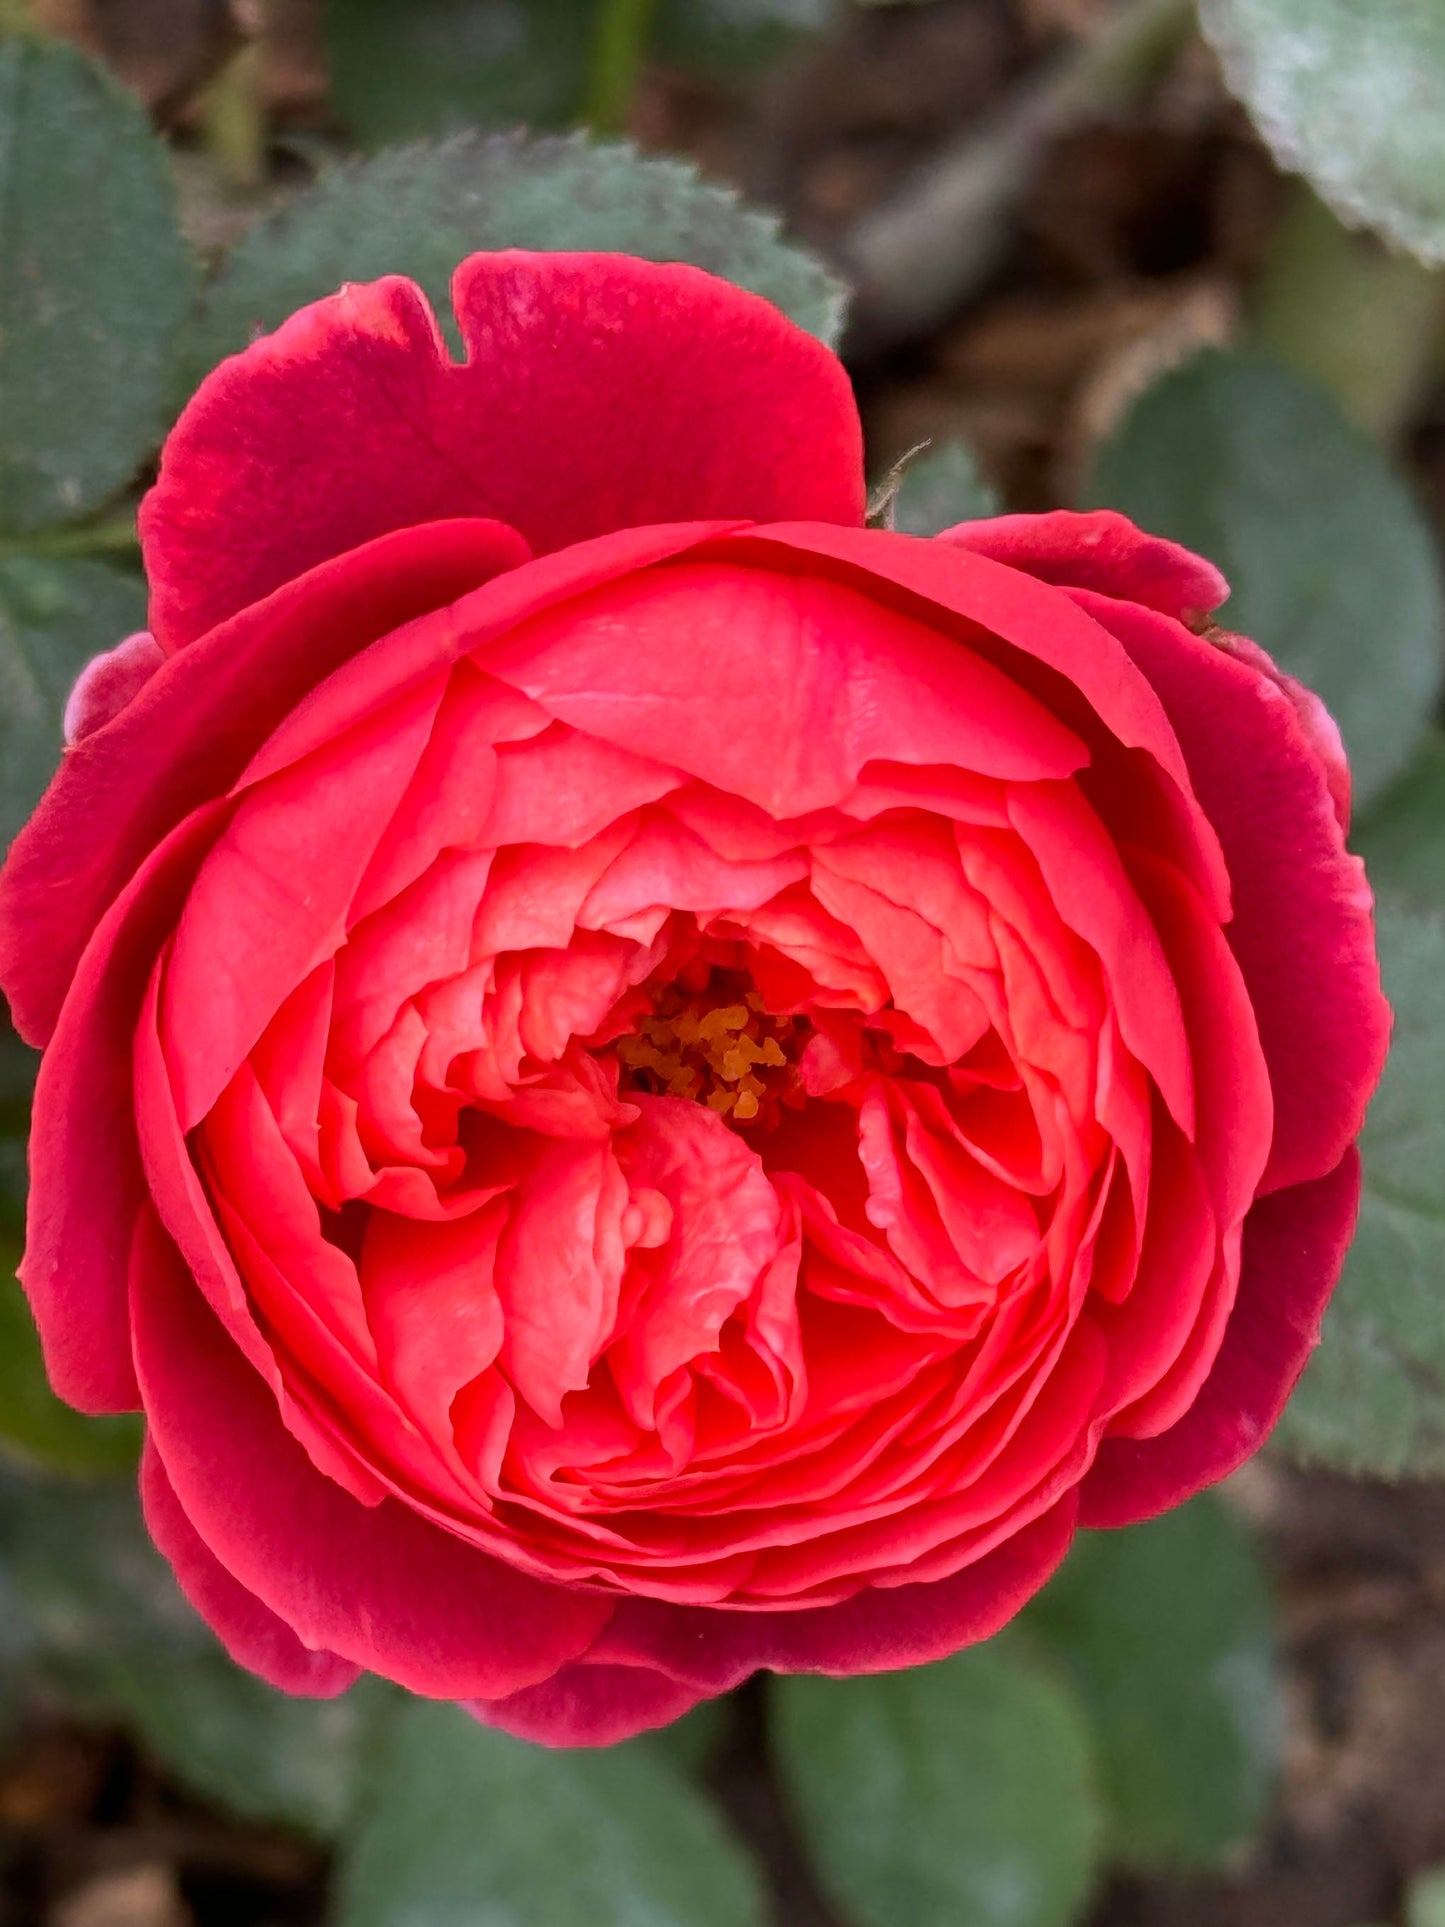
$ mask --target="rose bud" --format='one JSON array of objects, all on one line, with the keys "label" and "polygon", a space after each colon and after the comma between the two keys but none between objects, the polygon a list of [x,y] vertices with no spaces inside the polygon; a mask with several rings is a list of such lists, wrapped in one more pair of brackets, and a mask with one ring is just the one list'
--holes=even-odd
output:
[{"label": "rose bud", "polygon": [[1311,1349],[1356,1216],[1356,1137],[1387,1046],[1367,884],[1343,841],[1344,759],[1326,713],[1253,646],[1207,626],[1227,587],[1212,566],[1110,514],[1002,517],[925,541],[866,527],[859,422],[841,364],[763,301],[692,269],[614,257],[498,253],[463,262],[453,292],[466,358],[454,361],[418,288],[396,277],[321,300],[213,372],[179,419],[140,517],[153,632],[86,676],[69,750],[0,881],[0,975],[23,1035],[41,1046],[25,1280],[56,1390],[85,1411],[145,1413],[144,1510],[185,1591],[239,1661],[291,1692],[334,1694],[367,1669],[531,1739],[602,1744],[665,1722],[761,1668],[845,1674],[929,1662],[995,1632],[1050,1576],[1077,1528],[1142,1520],[1230,1473],[1265,1439]]}]

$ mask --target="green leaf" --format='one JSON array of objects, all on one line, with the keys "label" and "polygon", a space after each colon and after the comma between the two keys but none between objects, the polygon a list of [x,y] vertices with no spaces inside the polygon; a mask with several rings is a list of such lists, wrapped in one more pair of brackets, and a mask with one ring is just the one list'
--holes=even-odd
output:
[{"label": "green leaf", "polygon": [[1221,622],[1255,638],[1283,668],[1320,693],[1340,725],[1351,757],[1357,799],[1363,804],[1406,765],[1423,732],[1441,684],[1445,608],[1433,538],[1407,489],[1323,391],[1260,356],[1210,351],[1165,377],[1145,393],[1099,458],[1088,494],[1093,503],[1121,509],[1146,528],[1174,539],[1217,562],[1233,586]]},{"label": "green leaf", "polygon": [[349,1820],[364,1772],[366,1756],[395,1713],[395,1695],[383,1682],[365,1677],[343,1696],[328,1700],[294,1699],[237,1666],[218,1648],[177,1662],[153,1655],[110,1664],[100,1676],[106,1698],[148,1752],[191,1790],[248,1822],[283,1825],[321,1840],[336,1838]]},{"label": "green leaf", "polygon": [[282,1824],[326,1839],[347,1819],[370,1740],[389,1711],[394,1695],[377,1681],[363,1681],[340,1701],[315,1701],[285,1696],[233,1664],[183,1598],[168,1567],[145,1533],[133,1487],[81,1484],[0,1472],[0,1657],[56,1684],[82,1717],[123,1723],[177,1780],[248,1820]]},{"label": "green leaf", "polygon": [[863,1927],[1056,1927],[1075,1919],[1094,1874],[1100,1826],[1085,1724],[1069,1686],[1010,1643],[996,1641],[937,1664],[899,1673],[839,1680],[796,1676],[774,1681],[775,1741],[785,1782],[822,1881],[842,1908]]},{"label": "green leaf", "polygon": [[22,1291],[12,1274],[20,1256],[20,1243],[0,1231],[0,1450],[69,1473],[102,1475],[133,1470],[140,1451],[141,1421],[131,1416],[86,1417],[56,1398],[46,1378],[39,1340]]},{"label": "green leaf", "polygon": [[458,1708],[413,1701],[399,1715],[373,1777],[365,1813],[341,1864],[336,1919],[345,1927],[593,1927],[758,1927],[762,1906],[755,1872],[709,1805],[683,1778],[642,1749],[558,1751],[530,1745],[480,1725]]},{"label": "green leaf", "polygon": [[[325,0],[323,18],[335,107],[357,138],[368,145],[479,128],[562,127],[578,118],[586,95],[599,0]],[[661,0],[652,40],[656,58],[691,71],[743,71],[783,55],[798,39],[820,30],[836,12],[836,0]]]},{"label": "green leaf", "polygon": [[1445,733],[1433,729],[1425,738],[1411,766],[1358,823],[1352,837],[1353,846],[1364,859],[1372,886],[1394,898],[1445,909]]},{"label": "green leaf", "polygon": [[962,441],[948,440],[928,448],[903,465],[892,504],[893,526],[900,533],[929,538],[956,524],[997,514],[1000,508],[997,493],[983,475],[972,451]]},{"label": "green leaf", "polygon": [[108,565],[86,560],[59,561],[17,555],[0,558],[0,850],[7,846],[32,810],[59,761],[62,744],[62,718],[67,696],[80,671],[91,658],[144,624],[146,600],[144,583]]},{"label": "green leaf", "polygon": [[1385,902],[1379,906],[1377,925],[1385,988],[1396,1013],[1392,1053],[1360,1139],[1366,1178],[1359,1225],[1339,1285],[1325,1319],[1323,1339],[1275,1435],[1280,1446],[1307,1462],[1384,1477],[1445,1475],[1445,1115],[1439,1096],[1445,1085],[1445,914]]},{"label": "green leaf", "polygon": [[695,1776],[701,1776],[720,1749],[730,1725],[732,1703],[726,1696],[702,1702],[678,1720],[625,1744],[650,1751],[673,1767]]},{"label": "green leaf", "polygon": [[136,103],[112,84],[99,67],[68,47],[21,36],[0,43],[0,421],[0,527],[32,531],[91,511],[127,483],[161,436],[177,341],[194,292],[194,262],[179,227],[168,156]]},{"label": "green leaf", "polygon": [[165,1563],[145,1534],[133,1485],[114,1482],[83,1483],[0,1467],[0,1582],[6,1595],[0,1625],[39,1659],[48,1673],[83,1693],[94,1688],[97,1668],[138,1656],[178,1664],[214,1649],[215,1641],[181,1595]]},{"label": "green leaf", "polygon": [[1201,21],[1223,64],[1228,84],[1243,102],[1281,165],[1304,175],[1345,222],[1376,228],[1429,262],[1445,262],[1445,9],[1431,0],[1301,0],[1201,0]]},{"label": "green leaf", "polygon": [[395,150],[337,170],[278,215],[258,225],[232,252],[208,295],[190,356],[194,378],[302,305],[334,291],[345,281],[367,281],[388,273],[407,273],[423,287],[450,328],[448,292],[452,270],[471,251],[512,247],[628,252],[653,260],[691,262],[770,299],[798,324],[831,343],[840,333],[844,307],[843,288],[812,256],[781,239],[776,219],[744,206],[730,190],[703,182],[686,163],[642,157],[626,142],[592,146],[579,137],[492,136]]},{"label": "green leaf", "polygon": [[1406,1927],[1445,1927],[1445,1868],[1434,1868],[1418,1876],[1411,1883],[1406,1897],[1405,1912]]},{"label": "green leaf", "polygon": [[596,0],[325,0],[323,15],[333,103],[356,137],[368,145],[479,126],[561,126],[577,115],[585,86]]},{"label": "green leaf", "polygon": [[1061,1571],[1029,1609],[1024,1622],[1043,1638],[1073,1679],[1091,1719],[1111,1854],[1129,1862],[1149,1866],[1207,1867],[1248,1836],[1262,1817],[1279,1751],[1279,1714],[1270,1601],[1266,1581],[1245,1529],[1217,1502],[1204,1497],[1156,1521],[1122,1531],[1080,1534]]}]

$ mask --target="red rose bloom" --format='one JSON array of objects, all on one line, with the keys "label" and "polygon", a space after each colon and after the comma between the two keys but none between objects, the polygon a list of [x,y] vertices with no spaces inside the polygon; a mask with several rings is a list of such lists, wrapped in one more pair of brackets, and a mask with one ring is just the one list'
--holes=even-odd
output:
[{"label": "red rose bloom", "polygon": [[335,1693],[366,1668],[531,1738],[600,1743],[661,1723],[761,1667],[846,1673],[931,1661],[996,1630],[1051,1573],[1077,1524],[1117,1525],[1171,1506],[1238,1465],[1267,1434],[1314,1340],[1357,1207],[1356,1135],[1387,1044],[1365,879],[1343,844],[1344,762],[1326,714],[1247,642],[1197,631],[1226,588],[1211,566],[1111,515],[1006,517],[926,542],[865,528],[859,426],[840,364],[763,302],[693,270],[616,258],[495,254],[463,263],[453,292],[467,359],[454,363],[417,288],[394,278],[319,302],[212,374],[182,417],[141,517],[154,629],[89,670],[70,711],[76,742],[3,872],[0,969],[22,1033],[41,1044],[26,1281],[57,1390],[87,1411],[144,1411],[146,1517],[187,1593],[240,1660],[291,1691]]}]

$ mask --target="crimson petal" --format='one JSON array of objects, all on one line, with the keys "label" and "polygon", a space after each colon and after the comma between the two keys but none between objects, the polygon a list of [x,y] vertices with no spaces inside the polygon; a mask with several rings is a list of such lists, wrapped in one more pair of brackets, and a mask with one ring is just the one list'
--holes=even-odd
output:
[{"label": "crimson petal", "polygon": [[1256,1204],[1246,1221],[1238,1295],[1214,1367],[1192,1406],[1179,1422],[1153,1439],[1104,1441],[1083,1486],[1080,1524],[1090,1527],[1120,1526],[1156,1515],[1230,1474],[1257,1450],[1272,1429],[1319,1338],[1321,1322],[1354,1229],[1360,1188],[1360,1159],[1353,1147],[1327,1177],[1274,1193]]},{"label": "crimson petal", "polygon": [[763,300],[694,268],[615,256],[507,252],[472,255],[454,275],[453,301],[468,357],[453,363],[422,291],[401,276],[352,287],[306,308],[208,376],[173,430],[140,521],[157,641],[174,651],[306,570],[389,531],[447,516],[487,516],[512,524],[539,554],[627,527],[686,520],[805,518],[861,525],[864,507],[861,432],[846,374],[834,356]]},{"label": "crimson petal", "polygon": [[332,1697],[346,1690],[358,1678],[360,1669],[331,1652],[313,1650],[303,1645],[292,1630],[235,1580],[207,1549],[182,1509],[153,1445],[148,1442],[142,1459],[140,1479],[145,1521],[153,1539],[173,1568],[185,1596],[219,1636],[232,1658],[284,1692],[311,1697]]}]

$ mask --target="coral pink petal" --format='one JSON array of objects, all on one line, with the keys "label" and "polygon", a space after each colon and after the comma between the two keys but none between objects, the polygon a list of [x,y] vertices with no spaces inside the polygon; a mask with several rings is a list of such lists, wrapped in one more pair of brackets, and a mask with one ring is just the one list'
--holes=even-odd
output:
[{"label": "coral pink petal", "polygon": [[1119,637],[1152,682],[1168,710],[1188,760],[1194,788],[1221,841],[1233,883],[1234,917],[1226,929],[1251,998],[1274,1093],[1276,1134],[1261,1189],[1269,1191],[1323,1176],[1334,1169],[1359,1130],[1387,1052],[1391,1014],[1381,992],[1374,938],[1372,898],[1360,860],[1346,851],[1328,771],[1291,697],[1273,675],[1149,611],[1086,594],[1088,610]]},{"label": "coral pink petal", "polygon": [[314,685],[370,643],[526,559],[526,548],[514,533],[492,522],[455,522],[401,532],[324,565],[157,670],[109,725],[80,740],[63,761],[38,808],[13,844],[0,877],[0,978],[20,1033],[36,1045],[48,1041],[79,957],[108,906],[155,845],[187,811],[225,791],[268,735]]},{"label": "coral pink petal", "polygon": [[[814,524],[777,526],[727,537],[717,550],[736,562],[756,560],[856,582],[876,605],[910,613],[941,634],[959,634],[976,654],[997,662],[1018,686],[1041,693],[1069,719],[1090,713],[1122,743],[1144,749],[1187,790],[1185,762],[1159,698],[1108,628],[1085,617],[1067,594],[1012,567],[952,545],[877,531],[853,531]],[[1068,702],[1067,683],[1073,685],[1085,700]]]},{"label": "coral pink petal", "polygon": [[286,1693],[325,1699],[343,1692],[359,1677],[359,1668],[329,1652],[313,1650],[302,1644],[293,1631],[241,1585],[215,1559],[188,1520],[152,1444],[148,1443],[141,1462],[140,1485],[146,1523],[153,1539],[174,1570],[182,1591],[218,1636],[232,1658]]},{"label": "coral pink petal", "polygon": [[161,1035],[185,1131],[200,1123],[292,990],[342,945],[352,897],[420,760],[445,684],[438,676],[411,689],[322,751],[248,789],[198,872],[176,928],[161,1013]]},{"label": "coral pink petal", "polygon": [[706,1695],[727,1691],[757,1669],[846,1675],[927,1664],[995,1634],[1040,1589],[1062,1560],[1073,1533],[1077,1501],[1071,1494],[986,1556],[946,1580],[866,1590],[837,1606],[781,1612],[746,1612],[675,1606],[640,1598],[623,1602],[587,1660],[654,1668]]},{"label": "coral pink petal", "polygon": [[453,363],[422,291],[401,276],[349,288],[302,311],[208,376],[173,431],[140,518],[155,634],[173,651],[315,565],[397,528],[453,516],[490,516],[512,524],[539,554],[630,526],[713,518],[806,519],[861,525],[864,505],[860,426],[846,376],[834,355],[762,300],[694,268],[613,256],[510,252],[474,255],[456,270],[452,296],[468,358]]},{"label": "coral pink petal", "polygon": [[616,1665],[575,1663],[565,1667],[550,1680],[499,1701],[471,1701],[467,1708],[479,1721],[530,1741],[558,1747],[607,1746],[671,1723],[707,1695],[652,1669]]},{"label": "coral pink petal", "polygon": [[1320,1336],[1321,1322],[1354,1230],[1360,1187],[1359,1154],[1351,1147],[1335,1170],[1318,1180],[1279,1191],[1257,1203],[1246,1221],[1239,1291],[1214,1368],[1188,1412],[1178,1423],[1151,1440],[1105,1440],[1083,1485],[1080,1524],[1093,1527],[1126,1525],[1168,1509],[1231,1473],[1258,1449],[1275,1423]]},{"label": "coral pink petal", "polygon": [[[1041,704],[996,668],[933,627],[895,612],[858,589],[791,566],[782,551],[783,568],[766,571],[689,558],[607,586],[522,624],[475,659],[571,726],[686,772],[783,818],[835,805],[851,792],[865,763],[879,759],[964,767],[981,773],[1026,780],[1071,774],[1088,759],[1082,742]],[[1027,591],[1048,595],[1050,619],[1094,629],[1062,597],[1019,578]],[[956,553],[940,552],[958,576],[991,566]],[[852,542],[868,555],[881,534],[853,531]],[[1122,653],[1101,632],[1097,639],[1131,675]]]},{"label": "coral pink petal", "polygon": [[533,1580],[456,1539],[391,1499],[367,1508],[318,1472],[287,1431],[265,1386],[230,1343],[150,1211],[143,1215],[131,1280],[136,1362],[154,1443],[182,1507],[203,1541],[234,1578],[282,1619],[305,1645],[331,1651],[429,1697],[497,1699],[541,1682],[589,1646],[612,1611],[610,1601]]},{"label": "coral pink petal", "polygon": [[1059,510],[1047,513],[1011,515],[963,523],[943,531],[937,539],[1021,569],[1043,581],[1066,587],[1096,590],[1177,617],[1205,614],[1219,607],[1229,595],[1229,584],[1214,565],[1174,542],[1143,532],[1124,516],[1113,510],[1082,512]]},{"label": "coral pink petal", "polygon": [[128,637],[113,648],[93,658],[81,672],[67,700],[62,727],[65,744],[70,748],[114,718],[131,700],[165,661],[165,655],[151,634],[143,631]]}]

